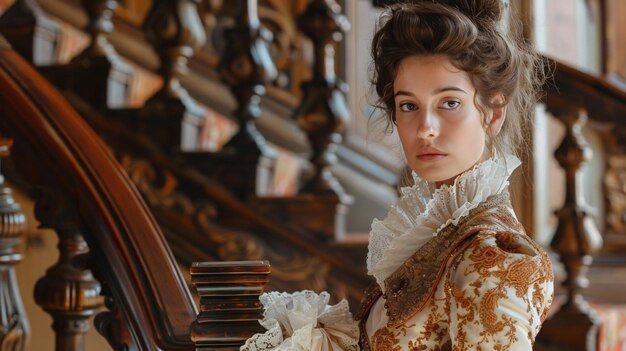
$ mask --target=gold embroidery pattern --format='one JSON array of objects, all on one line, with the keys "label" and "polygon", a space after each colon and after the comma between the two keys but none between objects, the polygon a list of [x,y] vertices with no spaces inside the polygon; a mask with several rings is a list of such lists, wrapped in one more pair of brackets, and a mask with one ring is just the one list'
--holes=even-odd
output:
[{"label": "gold embroidery pattern", "polygon": [[521,227],[517,221],[509,212],[510,204],[508,192],[505,191],[488,199],[469,213],[467,217],[456,226],[450,225],[441,230],[438,235],[429,241],[418,250],[400,267],[385,280],[386,292],[383,296],[386,300],[385,305],[389,318],[389,324],[399,326],[404,321],[422,310],[436,289],[446,267],[446,262],[458,245],[470,236],[479,231],[489,230],[498,231],[511,231]]},{"label": "gold embroidery pattern", "polygon": [[373,339],[372,337],[373,350],[379,350],[400,351],[403,349],[399,344],[399,340],[396,334],[389,328],[381,328],[375,333]]},{"label": "gold embroidery pattern", "polygon": [[449,315],[440,309],[441,302],[445,302],[445,298],[443,299],[432,299],[429,310],[428,318],[421,328],[419,336],[415,339],[409,341],[408,345],[409,351],[433,350],[436,351],[442,350],[438,346],[433,348],[427,345],[442,345],[444,340],[449,340],[448,330],[449,320]]},{"label": "gold embroidery pattern", "polygon": [[365,328],[365,324],[371,307],[381,295],[381,290],[377,283],[373,282],[365,291],[364,297],[361,301],[360,305],[361,305],[359,312],[355,315],[355,319],[360,321],[359,325],[360,333],[360,337],[359,344],[360,342],[361,351],[370,351],[371,349],[368,336]]},{"label": "gold embroidery pattern", "polygon": [[[546,298],[544,294],[550,290],[547,286],[553,282],[552,268],[548,257],[542,249],[525,235],[506,233],[481,233],[474,237],[464,254],[456,257],[453,266],[448,272],[447,280],[451,282],[458,280],[458,275],[462,274],[469,283],[465,286],[457,286],[450,282],[452,299],[455,309],[454,314],[457,319],[457,335],[455,350],[468,350],[488,345],[492,350],[506,350],[519,341],[520,334],[515,333],[520,322],[501,310],[501,303],[517,298],[516,306],[525,306],[529,324],[534,330],[524,334],[528,344],[532,344],[550,306],[552,297]],[[539,321],[534,319],[535,314],[539,316]]]}]

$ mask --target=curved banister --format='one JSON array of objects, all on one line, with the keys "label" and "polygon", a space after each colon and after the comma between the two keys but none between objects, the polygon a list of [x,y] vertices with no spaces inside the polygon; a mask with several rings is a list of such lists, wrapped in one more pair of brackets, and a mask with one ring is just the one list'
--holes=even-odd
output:
[{"label": "curved banister", "polygon": [[193,350],[189,329],[197,314],[196,308],[169,248],[154,218],[131,181],[104,144],[57,90],[6,44],[0,35],[0,133],[4,136],[14,139],[13,158],[21,175],[34,185],[58,190],[77,209],[75,219],[84,235],[96,262],[96,268],[103,275],[115,301],[124,315],[135,346],[142,350]]},{"label": "curved banister", "polygon": [[590,119],[603,122],[623,123],[626,117],[626,91],[622,90],[606,79],[588,74],[566,64],[547,58],[547,62],[552,78],[545,86],[546,94],[546,103],[549,109],[571,109],[573,103],[587,111]]}]

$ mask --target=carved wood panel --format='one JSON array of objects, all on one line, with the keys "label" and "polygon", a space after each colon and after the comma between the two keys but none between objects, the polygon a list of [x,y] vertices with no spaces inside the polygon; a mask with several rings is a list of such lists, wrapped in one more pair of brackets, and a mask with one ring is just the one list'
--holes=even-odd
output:
[{"label": "carved wood panel", "polygon": [[609,235],[615,235],[626,238],[626,128],[609,124],[601,129],[602,138],[606,152],[606,168],[604,174],[604,185],[606,217],[606,228],[605,232]]},{"label": "carved wood panel", "polygon": [[[330,289],[328,283],[330,267],[318,258],[292,248],[278,241],[263,237],[261,233],[252,233],[245,230],[228,228],[218,224],[225,216],[217,205],[207,200],[191,199],[181,188],[181,181],[172,173],[158,169],[145,160],[125,154],[119,156],[120,161],[162,225],[174,252],[184,265],[189,265],[194,261],[214,261],[269,260],[272,264],[272,278],[267,290],[294,290],[306,288],[320,291]],[[343,293],[338,298],[345,297],[346,288],[342,288]]]}]

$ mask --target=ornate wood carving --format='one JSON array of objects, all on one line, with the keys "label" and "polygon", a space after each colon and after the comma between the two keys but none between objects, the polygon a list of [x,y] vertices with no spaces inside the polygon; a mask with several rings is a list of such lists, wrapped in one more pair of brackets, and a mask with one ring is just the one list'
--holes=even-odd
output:
[{"label": "ornate wood carving", "polygon": [[[196,262],[191,267],[191,279],[200,297],[200,311],[196,320],[191,327],[191,337],[196,346],[196,350],[206,350],[236,348],[244,344],[247,339],[256,333],[266,331],[258,322],[263,316],[263,307],[258,298],[264,291],[265,285],[268,281],[271,268],[268,261],[235,261],[233,262]],[[226,324],[230,330],[225,329]]]},{"label": "ornate wood carving", "polygon": [[[302,35],[298,32],[296,22],[297,14],[303,12],[308,0],[258,0],[258,15],[261,25],[261,31],[270,35],[261,34],[267,41],[267,45],[278,74],[277,79],[268,83],[268,94],[277,99],[292,102],[295,96],[301,95],[300,84],[305,79],[309,79],[311,71],[309,63],[310,59],[305,51]],[[226,43],[223,39],[223,33],[235,24],[239,5],[236,1],[225,1],[205,1],[202,12],[209,39],[200,58],[204,63],[212,67],[217,67],[221,59],[221,54],[224,50]],[[280,89],[271,89],[275,85]]]},{"label": "ornate wood carving", "polygon": [[60,254],[57,263],[47,270],[45,276],[40,279],[35,286],[34,295],[36,303],[52,316],[53,320],[52,326],[56,334],[55,345],[56,350],[84,350],[84,337],[89,328],[88,320],[102,304],[102,299],[100,295],[100,284],[85,266],[88,249],[87,245],[78,229],[69,216],[72,211],[59,194],[47,189],[41,192],[41,196],[36,203],[35,213],[42,227],[54,229],[59,237],[59,242],[58,246]]},{"label": "ornate wood carving", "polygon": [[129,94],[129,81],[132,68],[121,59],[107,38],[114,28],[112,20],[113,14],[118,5],[118,0],[81,0],[82,5],[88,15],[89,21],[85,29],[90,34],[91,42],[89,46],[71,61],[67,68],[58,74],[64,74],[66,77],[58,77],[64,80],[63,84],[93,105],[100,108],[115,107],[124,107],[128,104]]},{"label": "ornate wood carving", "polygon": [[[15,274],[14,265],[21,261],[22,256],[15,250],[15,246],[19,243],[26,224],[25,217],[18,203],[13,199],[10,188],[5,185],[3,176],[0,172],[0,349],[10,351],[24,351],[29,335],[29,326],[22,303]],[[12,141],[0,138],[0,158],[8,157]]]},{"label": "ornate wood carving", "polygon": [[56,57],[56,45],[59,36],[60,30],[57,24],[46,15],[35,0],[16,0],[15,3],[0,16],[0,34],[4,35],[16,50],[26,59],[36,65],[45,65],[54,64]]},{"label": "ornate wood carving", "polygon": [[609,154],[607,157],[607,168],[604,177],[604,183],[606,195],[606,201],[607,205],[606,212],[606,231],[613,234],[617,234],[626,235],[626,154]]},{"label": "ornate wood carving", "polygon": [[160,60],[158,72],[163,79],[163,86],[147,102],[137,117],[143,131],[160,142],[168,150],[195,149],[198,143],[197,136],[199,129],[200,121],[204,115],[204,110],[188,93],[180,84],[180,77],[188,72],[187,61],[193,55],[195,50],[203,45],[206,39],[204,29],[198,13],[198,0],[154,0],[143,26],[146,38],[153,46]]},{"label": "ornate wood carving", "polygon": [[604,244],[603,251],[613,252],[622,252],[626,241],[626,128],[620,124],[610,123],[599,125],[597,129],[603,142],[603,149],[605,153],[606,161],[606,167],[603,178],[604,191],[605,195],[605,217]]},{"label": "ornate wood carving", "polygon": [[254,232],[254,228],[243,229],[235,223],[224,223],[230,221],[224,209],[207,199],[192,199],[181,188],[183,181],[168,171],[156,168],[148,162],[124,154],[120,157],[120,162],[133,180],[164,228],[170,228],[165,232],[174,252],[183,264],[191,264],[190,260],[215,261],[260,260],[266,259],[273,262],[272,288],[284,290],[313,289],[320,291],[328,289],[327,283],[330,266],[314,256],[286,246],[274,238],[265,238]]},{"label": "ornate wood carving", "polygon": [[557,116],[566,125],[566,134],[561,144],[555,152],[555,156],[561,166],[565,170],[566,180],[566,196],[563,208],[557,211],[559,222],[551,246],[560,257],[567,274],[567,278],[563,283],[567,291],[567,301],[556,314],[545,322],[538,338],[543,341],[558,345],[568,350],[595,350],[597,339],[598,318],[585,301],[580,291],[588,285],[586,273],[592,261],[592,254],[598,251],[602,245],[602,238],[589,214],[590,210],[582,196],[582,188],[580,166],[591,158],[591,151],[582,134],[581,129],[587,119],[584,109],[579,111],[565,111]]}]

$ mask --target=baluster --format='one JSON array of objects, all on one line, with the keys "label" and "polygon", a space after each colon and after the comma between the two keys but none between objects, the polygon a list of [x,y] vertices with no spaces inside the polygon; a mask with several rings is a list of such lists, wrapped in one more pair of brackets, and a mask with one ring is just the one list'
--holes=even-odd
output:
[{"label": "baluster", "polygon": [[557,228],[552,241],[551,246],[559,256],[567,274],[566,279],[563,283],[567,291],[567,299],[565,303],[555,315],[546,321],[538,337],[539,340],[544,340],[548,343],[556,343],[569,350],[596,350],[597,329],[599,322],[597,317],[582,296],[581,290],[589,285],[586,275],[588,269],[592,261],[592,254],[602,247],[602,238],[589,214],[591,210],[584,200],[582,193],[582,175],[580,171],[581,166],[590,159],[592,153],[582,134],[581,130],[587,119],[585,112],[581,111],[567,111],[559,115],[559,119],[566,125],[566,134],[561,144],[555,152],[555,157],[565,172],[566,180],[566,197],[563,207],[556,212],[559,220]]},{"label": "baluster", "polygon": [[84,338],[89,328],[88,320],[102,304],[100,283],[93,276],[90,270],[85,268],[88,247],[76,225],[72,222],[66,219],[70,217],[68,210],[69,206],[63,202],[61,196],[46,188],[36,203],[35,214],[41,223],[41,227],[55,229],[59,239],[58,247],[60,254],[57,263],[47,270],[46,274],[36,284],[34,294],[36,303],[52,316],[53,322],[52,327],[56,334],[55,343],[55,350],[84,350]]},{"label": "baluster", "polygon": [[106,280],[101,271],[98,271],[96,266],[93,272],[95,277],[102,283],[102,289],[101,294],[104,298],[104,302],[106,309],[99,313],[94,318],[94,325],[96,329],[109,343],[113,350],[134,350],[140,348],[134,342],[131,331],[129,330],[126,318],[124,316],[119,304],[114,298],[110,288]]},{"label": "baluster", "polygon": [[163,79],[163,86],[146,103],[140,114],[139,119],[144,121],[145,125],[141,128],[154,140],[158,140],[160,144],[171,151],[195,149],[198,142],[198,132],[201,121],[204,117],[204,111],[180,84],[180,77],[187,73],[188,69],[187,64],[189,58],[193,55],[195,50],[203,45],[206,39],[204,30],[198,11],[199,0],[155,0],[147,16],[143,26],[146,38],[154,48],[160,60],[158,72]]},{"label": "baluster", "polygon": [[265,94],[265,85],[276,78],[277,72],[269,54],[266,40],[262,36],[262,30],[257,12],[258,0],[237,0],[235,26],[225,31],[226,45],[218,66],[221,78],[229,87],[237,102],[237,107],[234,114],[239,123],[239,130],[225,147],[226,152],[232,151],[237,159],[228,167],[229,174],[243,176],[243,180],[236,181],[244,188],[240,193],[247,194],[263,193],[266,186],[265,181],[269,179],[270,169],[275,158],[275,153],[268,147],[264,138],[256,128],[255,121],[261,115],[260,100]]},{"label": "baluster", "polygon": [[128,89],[131,72],[131,67],[122,60],[108,40],[108,35],[113,31],[114,27],[112,20],[113,14],[118,5],[118,1],[110,0],[81,0],[82,5],[90,19],[85,29],[91,36],[90,45],[71,61],[68,66],[56,75],[63,75],[54,80],[59,81],[93,105],[99,108],[125,107],[128,103],[129,95]]},{"label": "baluster", "polygon": [[345,84],[339,81],[335,74],[335,44],[342,36],[343,32],[349,29],[349,24],[345,16],[341,15],[339,5],[333,1],[319,0],[312,0],[298,20],[300,30],[313,41],[314,51],[313,79],[302,84],[303,99],[294,116],[300,128],[306,132],[311,148],[311,161],[314,167],[313,177],[300,188],[301,195],[296,198],[298,205],[292,206],[292,217],[297,218],[299,223],[324,237],[330,237],[339,240],[345,235],[345,216],[349,206],[354,200],[347,194],[329,169],[336,160],[335,149],[342,139],[342,134],[350,118],[350,112],[345,99]]},{"label": "baluster", "polygon": [[[1,350],[20,351],[25,349],[29,333],[29,328],[18,287],[14,266],[21,261],[22,257],[15,249],[21,240],[21,236],[26,226],[25,217],[18,203],[16,203],[11,194],[11,189],[5,185],[4,178],[0,172],[0,346]],[[0,158],[8,157],[12,141],[8,139],[0,139]]]},{"label": "baluster", "polygon": [[311,146],[311,161],[314,167],[313,176],[302,186],[299,195],[287,198],[274,198],[266,197],[253,199],[253,203],[259,213],[280,218],[285,222],[290,222],[315,234],[322,240],[330,239],[341,240],[345,237],[345,219],[349,205],[353,202],[353,198],[347,194],[329,169],[336,160],[335,150],[341,139],[350,115],[344,95],[345,84],[339,81],[335,74],[334,44],[349,27],[346,17],[340,14],[340,7],[332,0],[312,0],[298,19],[300,29],[313,41],[314,50],[313,79],[302,84],[303,100],[293,115],[300,128],[306,132]]},{"label": "baluster", "polygon": [[18,52],[27,60],[37,66],[48,65],[52,64],[56,62],[56,51],[60,33],[60,28],[53,20],[48,17],[35,0],[16,0],[14,4],[1,15],[0,20],[0,32],[11,44],[14,49]]},{"label": "baluster", "polygon": [[313,0],[299,19],[299,26],[303,33],[312,40],[314,47],[314,62],[313,79],[302,84],[303,99],[295,114],[298,124],[307,134],[312,150],[311,161],[315,167],[314,177],[304,185],[301,191],[311,193],[331,193],[341,197],[345,192],[330,171],[330,167],[336,158],[335,152],[336,144],[340,143],[346,125],[350,119],[350,114],[342,88],[344,84],[339,81],[335,74],[335,43],[349,27],[347,19],[339,13],[340,7],[334,1],[318,0]]},{"label": "baluster", "polygon": [[266,331],[258,322],[263,316],[263,308],[258,298],[264,291],[264,286],[268,282],[271,269],[268,261],[235,261],[231,262],[195,262],[190,269],[192,282],[196,288],[200,297],[200,311],[196,321],[191,325],[191,337],[196,346],[196,350],[238,350],[250,336]]}]

